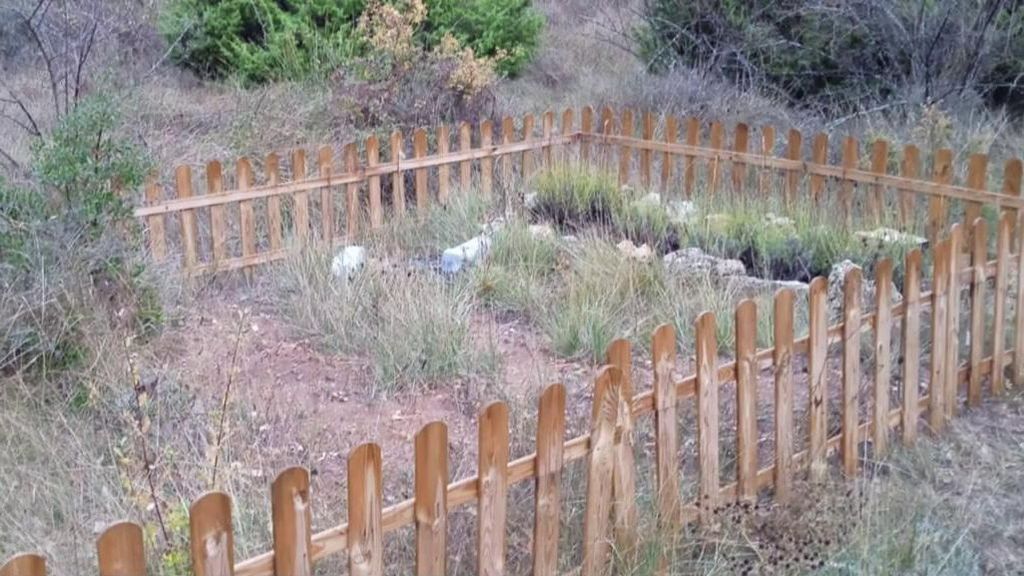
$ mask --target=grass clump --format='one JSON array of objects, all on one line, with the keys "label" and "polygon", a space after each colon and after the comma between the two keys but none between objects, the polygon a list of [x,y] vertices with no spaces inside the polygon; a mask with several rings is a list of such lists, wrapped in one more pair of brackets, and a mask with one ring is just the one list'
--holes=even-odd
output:
[{"label": "grass clump", "polygon": [[361,355],[371,362],[377,391],[384,394],[428,388],[444,380],[488,370],[490,355],[474,346],[470,337],[470,321],[475,297],[466,283],[450,282],[430,271],[409,270],[404,266],[370,266],[348,282],[335,277],[330,272],[331,254],[310,250],[291,259],[284,267],[278,288],[284,309],[298,328],[319,340],[322,345],[339,353]]},{"label": "grass clump", "polygon": [[483,302],[497,311],[529,314],[536,311],[549,289],[548,284],[559,263],[559,243],[553,235],[549,236],[532,232],[528,226],[521,222],[514,222],[503,227],[494,235],[486,264],[474,271],[473,282],[479,296]]},{"label": "grass clump", "polygon": [[588,225],[610,225],[622,210],[625,203],[623,194],[614,175],[579,164],[563,164],[552,168],[539,174],[535,179],[536,204],[532,211],[541,219],[551,221],[561,228],[572,230],[579,230]]}]

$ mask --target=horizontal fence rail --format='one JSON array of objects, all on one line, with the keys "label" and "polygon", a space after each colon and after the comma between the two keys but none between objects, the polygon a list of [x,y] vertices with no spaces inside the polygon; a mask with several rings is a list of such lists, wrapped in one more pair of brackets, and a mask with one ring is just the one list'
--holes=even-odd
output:
[{"label": "horizontal fence rail", "polygon": [[[240,562],[234,559],[231,497],[221,492],[204,493],[190,507],[191,558],[195,575],[264,576],[311,573],[316,562],[346,552],[351,574],[380,575],[384,570],[384,534],[409,526],[415,527],[416,574],[445,574],[447,519],[452,510],[471,503],[478,506],[477,554],[480,574],[504,574],[506,521],[510,487],[526,481],[534,484],[533,564],[536,575],[557,573],[562,471],[572,462],[584,460],[587,477],[581,572],[584,576],[602,574],[610,562],[612,542],[620,552],[637,543],[636,451],[652,450],[660,529],[673,530],[688,522],[708,522],[721,505],[755,498],[769,488],[779,501],[793,497],[793,479],[806,472],[812,482],[823,480],[836,453],[840,470],[848,478],[858,474],[864,457],[883,458],[898,433],[902,443],[913,446],[921,429],[940,433],[957,413],[1003,391],[1008,365],[1015,383],[1024,382],[1024,290],[1010,291],[1010,274],[1016,287],[1024,286],[1024,249],[1011,254],[1012,241],[1024,228],[1007,212],[996,225],[994,259],[989,259],[990,233],[985,219],[976,218],[967,234],[958,223],[932,247],[932,277],[925,279],[920,249],[906,255],[902,302],[893,303],[891,260],[876,263],[874,302],[861,301],[862,270],[853,267],[844,278],[842,322],[828,325],[825,278],[816,278],[809,287],[810,328],[805,336],[794,338],[794,292],[781,288],[773,298],[774,346],[759,350],[755,346],[757,315],[770,313],[746,299],[735,310],[735,360],[722,363],[718,355],[715,315],[706,312],[696,320],[696,371],[676,379],[677,336],[670,324],[658,327],[652,337],[653,388],[638,393],[634,388],[636,370],[628,341],[613,341],[594,381],[590,432],[565,440],[566,390],[560,383],[549,386],[539,398],[535,452],[511,460],[508,409],[502,402],[484,406],[479,415],[478,475],[453,482],[449,480],[447,428],[441,421],[428,424],[415,436],[414,498],[384,508],[381,449],[375,444],[360,445],[348,456],[348,521],[318,533],[312,531],[308,470],[295,467],[282,472],[270,488],[274,549]],[[142,528],[124,521],[108,528],[96,542],[100,576],[144,573]],[[677,406],[690,398],[696,404],[697,498],[682,502]],[[728,483],[721,485],[720,393],[727,382],[736,384],[736,463]],[[795,356],[807,357],[806,449],[795,452]],[[41,555],[17,555],[0,568],[0,576],[43,576],[46,570]],[[770,370],[774,400],[771,426],[759,429],[758,374]],[[650,449],[635,444],[637,421],[653,416],[655,444]],[[758,438],[770,429],[775,449],[770,465],[758,466]],[[930,318],[931,353],[922,367],[922,317]],[[840,432],[830,435],[828,403],[838,403]],[[870,338],[873,370],[865,370],[861,342]],[[829,378],[826,368],[839,347],[839,378]],[[1008,339],[1008,298],[1014,295],[1015,329]],[[897,362],[890,342],[895,333],[905,361]],[[960,332],[960,312],[971,327],[969,338]],[[959,248],[965,236],[974,238],[969,252]],[[991,308],[986,294],[990,283],[994,288]],[[899,400],[892,406],[894,383]],[[921,292],[926,279],[932,290]]]},{"label": "horizontal fence rail", "polygon": [[[721,192],[760,197],[775,195],[788,201],[838,201],[849,223],[857,215],[879,224],[892,212],[904,227],[919,213],[927,214],[927,235],[933,243],[950,224],[954,212],[963,225],[972,223],[986,205],[1016,214],[1024,205],[1021,195],[1022,163],[1018,158],[1007,161],[999,175],[990,170],[987,155],[973,154],[967,160],[963,182],[957,185],[953,151],[940,148],[924,158],[916,146],[908,145],[897,151],[884,140],[873,141],[863,155],[857,139],[841,139],[836,162],[828,134],[817,134],[807,140],[798,130],[789,130],[783,143],[772,125],[753,130],[745,124],[736,125],[729,139],[723,124],[657,114],[587,108],[563,111],[557,127],[554,112],[542,113],[540,125],[528,114],[518,123],[507,117],[501,121],[414,131],[408,140],[400,131],[383,138],[373,136],[337,149],[325,145],[315,150],[315,169],[311,175],[305,149],[291,152],[289,160],[272,153],[254,167],[254,159],[238,159],[232,172],[215,160],[204,167],[201,186],[191,166],[175,168],[173,186],[163,186],[155,176],[146,186],[143,203],[133,211],[146,228],[150,254],[159,262],[180,254],[182,269],[190,275],[252,267],[282,259],[312,240],[333,244],[356,242],[362,233],[414,214],[421,217],[459,194],[503,195],[507,209],[521,206],[525,189],[522,184],[538,171],[564,161],[578,161],[618,173],[619,182],[661,191],[668,196],[692,198],[701,183],[701,193],[710,197]],[[953,202],[961,203],[964,209],[953,212]],[[928,206],[918,208],[920,197]]]}]

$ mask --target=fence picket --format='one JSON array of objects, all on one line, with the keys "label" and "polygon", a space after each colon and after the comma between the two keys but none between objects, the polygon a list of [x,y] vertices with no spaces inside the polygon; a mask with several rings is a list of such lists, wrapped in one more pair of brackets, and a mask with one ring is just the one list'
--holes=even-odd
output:
[{"label": "fence picket", "polygon": [[[624,144],[620,147],[619,156],[619,171],[618,180],[620,185],[629,184],[632,165],[633,148],[628,144]],[[627,108],[622,111],[619,133],[622,137],[632,138],[634,133],[634,120],[632,110]]]},{"label": "fence picket", "polygon": [[[243,259],[248,259],[256,255],[256,236],[254,206],[252,201],[241,201],[239,207],[242,253]],[[250,161],[243,157],[236,162],[236,186],[239,191],[247,191],[253,185],[253,171]]]},{"label": "fence picket", "polygon": [[[721,170],[721,161],[717,155],[709,161],[708,167],[707,184],[709,197],[714,197],[717,193]],[[711,123],[709,141],[709,147],[713,150],[717,152],[723,149],[724,143],[724,127],[722,123],[717,121]]]},{"label": "fence picket", "polygon": [[333,241],[334,233],[334,212],[333,191],[331,186],[329,180],[333,174],[333,153],[330,146],[321,146],[318,151],[318,169],[320,178],[328,178],[328,184],[320,189],[321,231],[321,239],[326,245],[330,245]]},{"label": "fence picket", "polygon": [[[308,239],[309,231],[309,194],[305,191],[295,192],[293,197],[295,202],[294,227],[293,233],[298,246],[304,245]],[[307,172],[306,155],[304,149],[297,149],[292,152],[292,181],[297,182],[307,179]]]},{"label": "fence picket", "polygon": [[505,533],[507,501],[509,446],[508,406],[501,402],[494,402],[485,407],[479,415],[478,432],[478,484],[479,502],[478,525],[478,574],[485,576],[499,576],[505,573]]},{"label": "fence picket", "polygon": [[[688,199],[692,197],[696,176],[696,157],[690,154],[684,154],[685,187],[684,185],[685,197]],[[687,118],[686,129],[686,145],[695,147],[699,145],[701,127],[699,119],[691,116]]]},{"label": "fence picket", "polygon": [[[381,176],[372,176],[368,178],[368,188],[370,219],[371,229],[379,229],[383,224],[383,213],[381,180]],[[379,165],[380,161],[380,143],[376,136],[371,135],[366,139],[365,144],[367,163],[367,168],[371,169]]]},{"label": "fence picket", "polygon": [[699,506],[701,522],[708,522],[718,505],[719,493],[719,413],[717,367],[717,342],[715,318],[712,312],[705,312],[696,319],[696,383],[697,399],[699,479]]},{"label": "fence picket", "polygon": [[758,447],[757,406],[757,385],[758,367],[756,355],[757,319],[757,305],[752,299],[743,299],[735,309],[735,352],[737,408],[737,471],[738,497],[743,500],[754,501],[757,495]]},{"label": "fence picket", "polygon": [[[982,383],[981,362],[984,357],[985,325],[985,291],[987,283],[986,269],[987,265],[988,236],[987,221],[980,217],[974,217],[971,237],[973,241],[971,299],[970,342],[967,401],[969,406],[974,407],[979,406],[982,398]],[[993,355],[993,368],[997,357]]]},{"label": "fence picket", "polygon": [[46,576],[46,565],[45,560],[42,556],[35,554],[19,554],[7,560],[0,568],[0,576]]},{"label": "fence picket", "polygon": [[775,461],[774,480],[776,497],[783,503],[788,499],[792,489],[793,447],[793,358],[794,336],[794,292],[790,289],[780,289],[775,293],[773,316],[773,363],[775,394]]},{"label": "fence picket", "polygon": [[[641,186],[646,189],[650,187],[651,181],[651,174],[652,152],[650,149],[645,147],[640,152],[640,168]],[[649,142],[654,140],[655,119],[653,114],[649,111],[645,111],[642,116],[642,139]]]},{"label": "fence picket", "polygon": [[[480,159],[480,187],[482,195],[489,200],[493,194],[493,184],[494,162],[493,158],[489,156]],[[485,120],[480,125],[480,145],[481,149],[490,149],[493,145],[493,123],[489,120]]]},{"label": "fence picket", "polygon": [[[773,157],[774,153],[776,136],[775,127],[769,125],[761,128],[761,153],[765,160]],[[775,180],[773,170],[763,165],[758,171],[758,186],[759,192],[762,197],[768,197],[772,193]]]},{"label": "fence picket", "polygon": [[[501,174],[502,180],[501,185],[505,195],[506,211],[512,207],[511,200],[512,181],[513,173],[512,154],[503,154],[500,159],[501,165]],[[515,127],[514,120],[509,116],[505,116],[502,121],[501,142],[504,145],[508,145],[515,141]]]},{"label": "fence picket", "polygon": [[860,383],[860,339],[861,307],[860,298],[861,294],[862,274],[860,268],[854,267],[847,272],[844,279],[842,364],[843,368],[842,387],[843,400],[842,421],[842,458],[844,471],[850,478],[858,472],[859,389]]},{"label": "fence picket", "polygon": [[652,349],[654,380],[656,464],[659,510],[659,522],[662,527],[674,526],[678,522],[680,509],[679,492],[678,431],[676,416],[676,408],[678,393],[672,374],[676,361],[676,334],[672,324],[662,324],[654,332],[652,340]]},{"label": "fence picket", "polygon": [[[794,161],[801,161],[803,157],[802,149],[803,143],[803,138],[801,133],[795,129],[790,129],[788,134],[787,155],[787,159]],[[797,167],[787,172],[786,185],[786,204],[791,207],[799,196],[800,171]]]},{"label": "fence picket", "polygon": [[[676,159],[674,155],[667,151],[662,154],[661,169],[661,187],[663,194],[667,194],[672,180],[675,167]],[[678,121],[676,116],[670,114],[666,116],[663,137],[664,142],[668,144],[676,144],[678,139]]]},{"label": "fence picket", "polygon": [[875,282],[876,290],[875,297],[874,344],[875,358],[873,423],[873,455],[880,458],[888,453],[890,427],[889,423],[891,370],[892,312],[892,291],[893,261],[887,257],[875,265]]},{"label": "fence picket", "polygon": [[424,426],[415,436],[415,477],[414,482],[415,499],[414,508],[416,532],[416,575],[421,576],[434,576],[446,573],[447,492],[447,486],[449,477],[448,458],[447,425],[442,422],[433,422]]},{"label": "fence picket", "polygon": [[[167,248],[164,218],[164,215],[150,215],[146,219],[148,231],[148,242],[151,256],[155,262],[161,262],[166,258]],[[146,203],[150,205],[158,204],[162,198],[162,191],[156,181],[156,175],[150,175],[147,179],[145,190],[145,195]]]},{"label": "fence picket", "polygon": [[[1013,198],[1020,198],[1022,190],[1022,172],[1024,172],[1024,166],[1020,158],[1014,158],[1007,161],[1004,166],[1002,193]],[[1018,220],[1018,209],[1004,209],[1003,213],[1012,213],[1012,222],[1016,224]],[[1020,245],[1014,240],[1013,245],[1019,249]]]},{"label": "fence picket", "polygon": [[[904,148],[901,166],[901,176],[906,179],[910,179],[917,180],[920,176],[920,168],[921,166],[919,149],[913,145],[907,145]],[[911,222],[916,210],[916,196],[912,191],[904,189],[899,189],[899,219],[902,226],[907,227]]]},{"label": "fence picket", "polygon": [[[994,395],[1002,394],[1005,386],[1005,367],[1004,363],[1005,347],[1005,326],[1006,302],[1008,291],[1008,269],[1010,265],[1010,246],[1014,222],[1012,213],[1006,211],[1000,219],[997,232],[994,311],[993,332],[993,362],[991,378],[991,390]],[[1024,292],[1019,287],[1018,292]]]},{"label": "fence picket", "polygon": [[353,450],[348,459],[348,523],[347,540],[349,575],[354,576],[382,576],[384,572],[382,513],[383,502],[382,479],[382,458],[380,446],[374,444],[363,444]]},{"label": "fence picket", "polygon": [[[226,234],[226,217],[224,205],[215,205],[210,207],[210,228],[212,252],[212,257],[215,267],[227,259],[226,246],[227,239]],[[215,196],[224,194],[222,166],[219,161],[214,160],[207,163],[205,170],[207,195]]]},{"label": "fence picket", "polygon": [[[841,209],[845,217],[846,226],[852,226],[853,222],[853,200],[856,186],[855,181],[844,177],[840,182],[840,192],[839,196]],[[842,155],[842,165],[845,170],[854,170],[858,168],[859,162],[859,144],[856,138],[848,137],[844,139]]]},{"label": "fence picket", "polygon": [[920,358],[920,295],[922,260],[922,251],[916,248],[905,255],[903,296],[905,309],[903,317],[903,388],[902,430],[903,444],[910,447],[916,443],[918,421],[920,416],[920,410],[918,389],[920,378],[919,361],[912,361]]},{"label": "fence picket", "polygon": [[[449,164],[443,164],[438,167],[438,202],[443,206],[447,205],[449,199],[450,193],[451,169]],[[437,130],[437,143],[438,155],[443,157],[450,154],[450,128],[446,125],[440,125]]]},{"label": "fence picket", "polygon": [[605,573],[610,548],[609,525],[612,497],[612,479],[616,454],[615,439],[615,428],[621,403],[619,397],[623,380],[622,370],[614,366],[604,366],[597,372],[593,400],[585,514],[584,521],[582,576],[599,576]]},{"label": "fence picket", "polygon": [[205,493],[191,505],[189,512],[191,553],[194,576],[232,576],[234,572],[234,556],[232,518],[232,502],[230,496],[222,492]]},{"label": "fence picket", "polygon": [[809,284],[809,336],[808,359],[809,383],[809,436],[810,477],[815,483],[824,480],[826,472],[826,465],[828,400],[826,370],[828,343],[828,321],[826,300],[827,280],[822,277],[817,277]]},{"label": "fence picket", "polygon": [[[887,174],[888,168],[889,143],[885,140],[879,139],[872,142],[871,161],[871,171],[877,174]],[[869,198],[870,216],[873,223],[878,224],[881,222],[885,208],[885,187],[881,184],[875,184]]]},{"label": "fence picket", "polygon": [[553,163],[553,147],[550,143],[554,135],[554,111],[548,110],[542,115],[542,138],[545,143],[541,148],[542,162],[542,166],[549,170]]},{"label": "fence picket", "polygon": [[944,413],[943,402],[945,382],[945,369],[947,313],[948,300],[947,291],[950,273],[950,240],[943,240],[935,247],[933,259],[932,316],[931,378],[929,384],[929,424],[934,433],[939,433],[944,427]]},{"label": "fence picket", "polygon": [[[459,162],[459,172],[460,176],[459,181],[460,189],[460,193],[465,194],[472,188],[472,160],[464,160]],[[469,152],[473,149],[472,144],[472,129],[468,122],[462,121],[459,126],[459,150],[464,153]]]},{"label": "fence picket", "polygon": [[[747,168],[745,163],[738,161],[734,161],[731,166],[732,174],[732,185],[734,193],[742,195],[747,175]],[[749,142],[749,127],[744,122],[736,125],[733,149],[734,152],[745,154],[748,152]]]},{"label": "fence picket", "polygon": [[404,137],[401,131],[392,131],[390,139],[390,162],[395,165],[395,171],[391,178],[392,188],[392,206],[394,217],[398,219],[403,219],[406,215],[406,204],[405,181],[402,164],[405,158],[404,147]]},{"label": "fence picket", "polygon": [[[180,212],[181,236],[183,245],[184,265],[186,272],[192,271],[198,264],[198,249],[197,245],[198,233],[197,224],[194,210],[185,210]],[[193,196],[191,167],[182,165],[177,168],[175,173],[176,181],[176,194],[179,199],[189,198]]]},{"label": "fence picket", "polygon": [[146,576],[146,567],[143,534],[142,528],[138,524],[131,522],[119,522],[106,528],[96,541],[99,576]]},{"label": "fence picket", "polygon": [[632,379],[632,353],[629,341],[624,339],[617,339],[610,344],[606,352],[606,363],[619,368],[622,376],[622,383],[619,390],[618,398],[621,405],[617,413],[616,430],[616,455],[613,470],[613,509],[614,531],[619,550],[624,551],[635,543],[637,525],[635,462],[632,412],[631,407],[633,394]]},{"label": "fence picket", "polygon": [[[988,157],[984,154],[972,154],[968,160],[968,171],[965,184],[967,188],[984,192],[987,188],[987,179]],[[982,203],[968,200],[965,204],[964,222],[968,227],[965,231],[965,249],[973,246],[973,225],[976,219],[981,216]]]},{"label": "fence picket", "polygon": [[1017,258],[1016,267],[1017,271],[1016,284],[1018,288],[1016,296],[1014,342],[1014,347],[1012,372],[1014,379],[1014,384],[1019,385],[1024,384],[1024,289],[1019,288],[1024,285],[1024,211],[1019,211],[1017,215],[1013,217],[1015,226],[1014,235],[1017,247]]},{"label": "fence picket", "polygon": [[[594,114],[591,106],[584,106],[581,112],[581,132],[585,135],[590,135],[594,133],[593,118]],[[581,160],[585,163],[589,162],[590,158],[590,138],[583,138],[580,143],[580,152]]]},{"label": "fence picket", "polygon": [[[525,181],[533,172],[535,163],[533,153],[529,150],[523,150],[521,157],[521,178]],[[529,142],[533,141],[533,136],[535,125],[534,115],[530,114],[526,114],[523,119],[522,128],[522,142]]]},{"label": "fence picket", "polygon": [[[574,110],[571,108],[566,108],[563,113],[561,119],[561,136],[568,137],[574,133]],[[568,145],[563,145],[559,147],[557,154],[553,156],[552,163],[549,163],[549,169],[554,166],[553,162],[563,163],[568,161],[569,155],[565,148]],[[582,141],[580,145],[582,146]]]},{"label": "fence picket", "polygon": [[303,467],[293,467],[280,472],[271,486],[272,520],[275,576],[309,576],[312,572],[312,565],[310,483],[309,472]]},{"label": "fence picket", "polygon": [[[355,242],[358,236],[361,212],[360,197],[360,184],[357,180],[346,185],[346,241],[350,243]],[[349,143],[344,147],[343,154],[346,173],[351,175],[360,172],[357,146],[353,143]]]},{"label": "fence picket", "polygon": [[[417,216],[424,217],[429,209],[428,173],[426,168],[418,168],[414,170],[414,185],[416,200]],[[427,156],[427,136],[424,128],[417,128],[413,133],[413,156],[416,161]]]},{"label": "fence picket", "polygon": [[[281,197],[276,195],[268,197],[267,202],[268,218],[269,238],[270,250],[275,252],[281,250],[283,246],[282,230]],[[268,185],[273,186],[280,185],[279,157],[272,153],[267,155],[265,163],[265,170]]]},{"label": "fence picket", "polygon": [[959,341],[959,333],[961,268],[963,237],[962,225],[956,223],[950,229],[949,240],[951,245],[950,250],[949,278],[947,292],[948,300],[945,357],[946,364],[944,381],[946,389],[944,408],[947,423],[955,414],[958,407],[959,361],[960,348]]},{"label": "fence picket", "polygon": [[535,518],[534,523],[533,574],[537,576],[556,576],[558,567],[558,548],[560,528],[561,494],[561,478],[564,454],[566,391],[562,384],[553,384],[546,389],[540,397],[536,441]]},{"label": "fence picket", "polygon": [[[936,195],[930,195],[928,201],[928,238],[934,244],[940,237],[946,228],[948,217],[948,200],[944,197]],[[945,185],[951,184],[953,180],[953,152],[949,149],[940,149],[935,154],[933,165],[933,180],[936,184]]]},{"label": "fence picket", "polygon": [[[823,133],[819,133],[814,136],[812,144],[812,163],[820,165],[828,165],[828,136]],[[810,192],[811,200],[816,204],[820,201],[826,184],[824,175],[812,174],[810,177]]]}]

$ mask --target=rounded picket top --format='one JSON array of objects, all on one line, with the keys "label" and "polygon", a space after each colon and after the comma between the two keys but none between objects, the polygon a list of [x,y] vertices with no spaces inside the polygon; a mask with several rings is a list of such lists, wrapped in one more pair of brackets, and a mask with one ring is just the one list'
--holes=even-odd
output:
[{"label": "rounded picket top", "polygon": [[204,494],[194,501],[189,510],[190,522],[190,538],[193,569],[196,576],[209,576],[232,573],[234,562],[232,515],[232,500],[228,494],[218,491],[212,491]]},{"label": "rounded picket top", "polygon": [[46,572],[46,565],[45,558],[40,555],[32,553],[22,553],[9,558],[0,568],[0,576],[45,576]]},{"label": "rounded picket top", "polygon": [[108,526],[97,540],[96,545],[100,576],[146,576],[146,565],[144,551],[143,529],[138,524],[128,521],[121,521]]},{"label": "rounded picket top", "polygon": [[310,492],[310,473],[305,467],[296,466],[286,469],[278,474],[271,486],[272,515],[275,573],[279,576],[295,576],[312,573],[312,544]]},{"label": "rounded picket top", "polygon": [[348,527],[347,544],[349,559],[349,573],[353,576],[367,576],[383,574],[383,538],[382,515],[383,502],[382,489],[382,453],[379,444],[367,443],[357,447],[350,452],[348,459]]}]

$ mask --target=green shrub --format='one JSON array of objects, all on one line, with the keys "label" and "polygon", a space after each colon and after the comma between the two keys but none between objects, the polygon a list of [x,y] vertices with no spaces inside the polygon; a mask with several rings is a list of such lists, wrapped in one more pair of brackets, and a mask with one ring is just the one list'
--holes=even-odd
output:
[{"label": "green shrub", "polygon": [[538,175],[535,180],[536,202],[533,212],[540,218],[554,222],[558,226],[572,230],[580,229],[589,224],[611,225],[623,208],[625,202],[614,175],[583,165],[569,164],[555,167]]},{"label": "green shrub", "polygon": [[559,245],[556,239],[535,236],[524,223],[509,223],[495,234],[488,257],[484,265],[474,270],[474,280],[477,292],[482,301],[497,310],[533,313],[539,308],[551,288],[548,283],[556,270],[559,257]]},{"label": "green shrub", "polygon": [[[364,0],[293,0],[286,2],[271,0],[174,0],[160,22],[164,35],[175,45],[172,55],[177,62],[206,78],[235,77],[247,83],[261,83],[282,79],[297,80],[313,75],[324,75],[356,57],[365,56],[374,49],[359,30],[359,21],[369,3]],[[429,48],[439,45],[447,35],[455,36],[463,46],[471,47],[477,57],[497,57],[499,72],[511,74],[521,69],[536,50],[542,21],[527,0],[510,2],[491,0],[456,1],[448,0],[426,0],[427,18],[416,35],[417,43]],[[417,9],[415,0],[412,7],[400,4],[399,10],[406,12]]]}]

